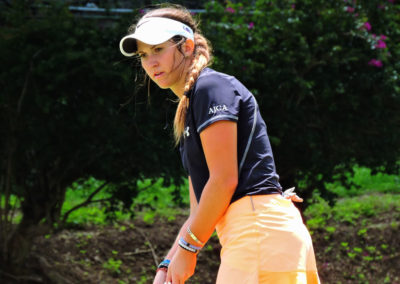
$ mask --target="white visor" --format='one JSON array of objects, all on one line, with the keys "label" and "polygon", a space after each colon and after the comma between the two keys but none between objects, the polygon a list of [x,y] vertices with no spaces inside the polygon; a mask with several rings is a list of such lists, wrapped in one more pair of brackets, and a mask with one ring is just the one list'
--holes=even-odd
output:
[{"label": "white visor", "polygon": [[188,39],[191,39],[194,43],[194,36],[193,31],[190,27],[183,23],[178,21],[167,18],[159,17],[150,17],[143,19],[137,24],[135,32],[126,36],[121,39],[120,44],[120,50],[123,55],[128,56],[134,56],[137,50],[137,45],[136,40],[139,40],[144,43],[151,45],[155,45],[160,44],[170,39],[175,36],[180,35]]}]

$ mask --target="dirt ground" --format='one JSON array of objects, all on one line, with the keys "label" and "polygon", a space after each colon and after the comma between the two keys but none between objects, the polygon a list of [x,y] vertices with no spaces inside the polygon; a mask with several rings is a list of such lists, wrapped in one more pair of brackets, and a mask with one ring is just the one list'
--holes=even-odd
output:
[{"label": "dirt ground", "polygon": [[[114,283],[118,284],[129,283],[142,284],[151,283],[157,263],[161,261],[175,238],[180,226],[184,222],[186,217],[182,215],[171,221],[159,219],[152,224],[147,224],[140,220],[130,223],[101,227],[92,227],[64,230],[56,234],[37,239],[31,256],[26,265],[30,272],[25,275],[4,274],[1,283],[54,283],[58,284],[71,283]],[[320,277],[323,283],[387,283],[400,284],[400,246],[398,237],[400,232],[399,222],[388,215],[376,217],[360,224],[328,224],[338,229],[313,232],[313,237]],[[199,255],[195,274],[187,283],[215,283],[219,262],[219,256],[220,246],[216,237],[213,237]]]}]

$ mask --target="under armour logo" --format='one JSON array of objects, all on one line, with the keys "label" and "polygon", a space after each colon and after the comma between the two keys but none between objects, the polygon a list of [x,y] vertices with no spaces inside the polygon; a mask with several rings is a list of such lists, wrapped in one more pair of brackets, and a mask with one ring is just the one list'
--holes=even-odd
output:
[{"label": "under armour logo", "polygon": [[189,131],[189,130],[190,129],[188,125],[185,130],[184,128],[184,130],[183,134],[184,138],[186,138],[190,136]]}]

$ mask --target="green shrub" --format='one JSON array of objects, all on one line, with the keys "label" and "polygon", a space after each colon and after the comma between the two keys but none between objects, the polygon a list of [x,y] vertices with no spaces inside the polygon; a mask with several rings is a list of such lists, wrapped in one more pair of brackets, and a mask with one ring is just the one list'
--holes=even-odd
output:
[{"label": "green shrub", "polygon": [[323,197],[331,199],[334,195],[324,190],[324,183],[332,180],[336,173],[342,175],[351,169],[354,164],[376,168],[385,165],[385,171],[394,171],[399,157],[400,133],[399,129],[400,113],[400,12],[400,6],[397,2],[393,3],[376,0],[346,1],[314,0],[248,0],[229,2],[211,1],[207,7],[207,13],[201,15],[203,31],[215,47],[215,64],[216,69],[235,75],[254,93],[259,103],[261,112],[267,124],[278,170],[283,185],[287,188],[300,181],[307,181],[302,196],[311,197],[312,188],[319,188]]},{"label": "green shrub", "polygon": [[400,171],[397,175],[392,175],[386,174],[383,170],[373,174],[371,169],[364,167],[354,166],[352,171],[346,173],[344,182],[341,180],[337,180],[332,183],[327,183],[326,186],[327,190],[333,193],[339,197],[347,197],[361,195],[370,192],[395,193],[400,193]]},{"label": "green shrub", "polygon": [[[331,221],[350,224],[355,224],[364,218],[369,218],[380,215],[381,213],[390,212],[396,216],[400,217],[400,211],[397,209],[400,208],[400,196],[397,194],[392,194],[370,193],[362,196],[348,197],[339,199],[335,204],[331,206],[315,192],[311,205],[305,210],[304,214],[307,218],[307,225],[311,230],[320,229],[324,229],[326,225]],[[357,235],[362,236],[366,234],[367,230],[364,228],[359,231]]]},{"label": "green shrub", "polygon": [[[147,179],[137,183],[139,194],[135,197],[132,196],[132,204],[128,211],[123,210],[122,204],[112,212],[107,211],[107,206],[100,202],[91,203],[74,211],[68,216],[67,223],[78,225],[92,224],[99,225],[103,225],[108,223],[113,220],[124,221],[130,219],[132,215],[136,215],[144,220],[145,222],[152,223],[155,217],[159,216],[171,219],[175,218],[175,215],[182,212],[180,209],[189,207],[189,197],[187,180],[183,185],[178,187],[174,185],[165,186],[162,178],[154,181]],[[67,190],[65,199],[62,210],[63,214],[75,206],[84,202],[90,195],[94,191],[104,183],[92,177],[88,179],[80,182],[76,182]],[[99,192],[93,200],[103,200],[107,201],[112,195],[105,189]]]}]

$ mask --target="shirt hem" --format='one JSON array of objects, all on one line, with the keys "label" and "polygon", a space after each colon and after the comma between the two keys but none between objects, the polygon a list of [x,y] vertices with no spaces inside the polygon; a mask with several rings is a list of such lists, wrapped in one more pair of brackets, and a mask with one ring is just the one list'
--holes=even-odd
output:
[{"label": "shirt hem", "polygon": [[199,133],[206,128],[206,127],[215,122],[223,120],[234,121],[238,121],[238,117],[233,115],[219,115],[214,117],[213,117],[209,119],[202,124],[197,128],[197,132]]}]

